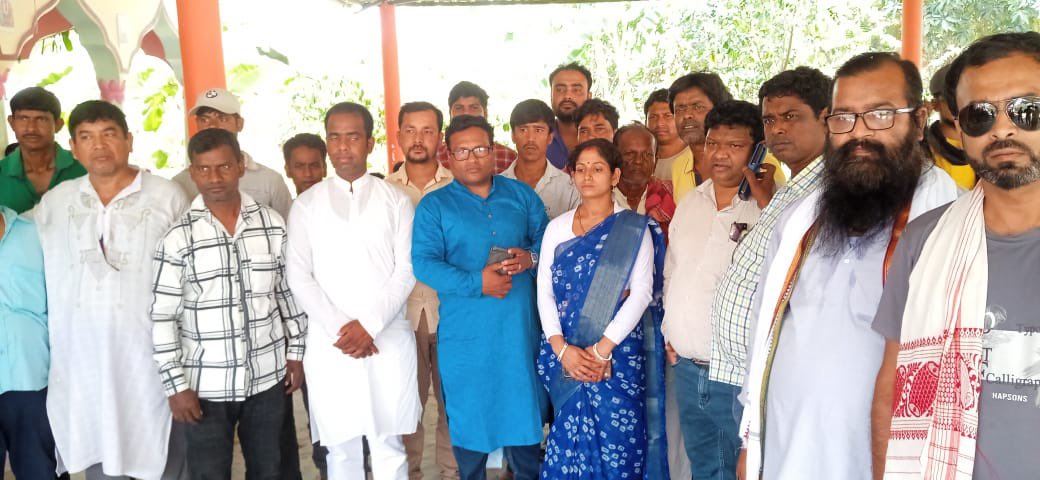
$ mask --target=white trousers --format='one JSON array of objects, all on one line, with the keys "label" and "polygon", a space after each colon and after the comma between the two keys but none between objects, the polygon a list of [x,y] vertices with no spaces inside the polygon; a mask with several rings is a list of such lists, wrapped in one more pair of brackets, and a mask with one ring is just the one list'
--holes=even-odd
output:
[{"label": "white trousers", "polygon": [[[370,453],[372,471],[374,480],[407,480],[408,476],[407,458],[404,446],[400,435],[391,435],[387,436],[367,436]],[[328,447],[327,464],[329,480],[365,480],[362,437],[360,436],[337,445]]]}]

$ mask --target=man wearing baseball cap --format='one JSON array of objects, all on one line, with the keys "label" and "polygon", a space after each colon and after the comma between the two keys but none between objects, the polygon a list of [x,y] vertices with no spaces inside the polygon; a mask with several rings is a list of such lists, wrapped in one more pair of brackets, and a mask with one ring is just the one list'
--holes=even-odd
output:
[{"label": "man wearing baseball cap", "polygon": [[[258,163],[247,153],[243,151],[246,167],[244,176],[240,179],[239,188],[261,204],[271,207],[285,219],[288,215],[291,204],[291,195],[281,175],[272,169]],[[201,93],[188,114],[194,116],[198,129],[220,128],[237,134],[243,130],[244,120],[241,116],[241,104],[233,94],[222,88],[212,88]],[[187,167],[172,179],[180,186],[190,198],[194,198],[199,192],[191,179]]]}]

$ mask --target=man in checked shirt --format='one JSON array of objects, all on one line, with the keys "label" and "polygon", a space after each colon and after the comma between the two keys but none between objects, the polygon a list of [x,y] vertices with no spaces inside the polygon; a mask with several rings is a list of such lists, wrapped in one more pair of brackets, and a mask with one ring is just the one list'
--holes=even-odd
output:
[{"label": "man in checked shirt", "polygon": [[165,235],[155,251],[152,313],[155,356],[175,421],[187,423],[188,464],[193,478],[231,478],[234,432],[236,424],[249,478],[278,480],[281,461],[279,442],[285,404],[303,382],[302,361],[307,320],[288,289],[284,274],[285,222],[278,213],[239,191],[238,182],[244,171],[243,155],[233,134],[221,129],[206,129],[189,140],[190,174],[200,193],[184,216]]}]

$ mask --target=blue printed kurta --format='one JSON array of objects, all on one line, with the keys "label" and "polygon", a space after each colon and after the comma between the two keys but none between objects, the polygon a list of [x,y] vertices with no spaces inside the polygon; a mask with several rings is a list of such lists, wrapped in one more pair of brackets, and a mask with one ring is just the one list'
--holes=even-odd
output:
[{"label": "blue printed kurta", "polygon": [[442,189],[427,194],[416,208],[413,237],[413,267],[416,278],[436,290],[440,299],[440,321],[438,329],[438,357],[449,430],[453,446],[480,452],[490,452],[501,447],[537,444],[542,440],[542,412],[547,406],[546,394],[534,370],[540,339],[535,296],[534,270],[514,276],[509,294],[503,299],[482,295],[482,272],[492,247],[538,250],[548,219],[542,202],[530,187],[512,179],[495,175],[490,193],[486,199],[474,194],[456,180]]}]

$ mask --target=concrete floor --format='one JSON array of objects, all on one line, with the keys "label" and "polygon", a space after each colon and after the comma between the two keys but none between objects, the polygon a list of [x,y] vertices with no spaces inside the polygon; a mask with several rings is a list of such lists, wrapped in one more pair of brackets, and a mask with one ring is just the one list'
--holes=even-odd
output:
[{"label": "concrete floor", "polygon": [[[294,395],[294,401],[297,432],[300,448],[299,452],[302,476],[304,480],[316,480],[320,478],[311,458],[312,450],[309,431],[306,420],[308,416],[303,406],[302,395],[298,393]],[[436,422],[437,405],[435,396],[430,395],[423,421],[426,428],[426,444],[422,466],[422,470],[425,478],[430,479],[438,478],[439,472],[433,457]],[[233,479],[245,479],[244,459],[238,449],[236,440],[236,451],[233,466]],[[14,477],[10,470],[5,466],[3,479],[13,479]],[[500,473],[496,470],[489,470],[489,478],[497,478]],[[83,474],[72,475],[72,480],[83,480]]]}]

